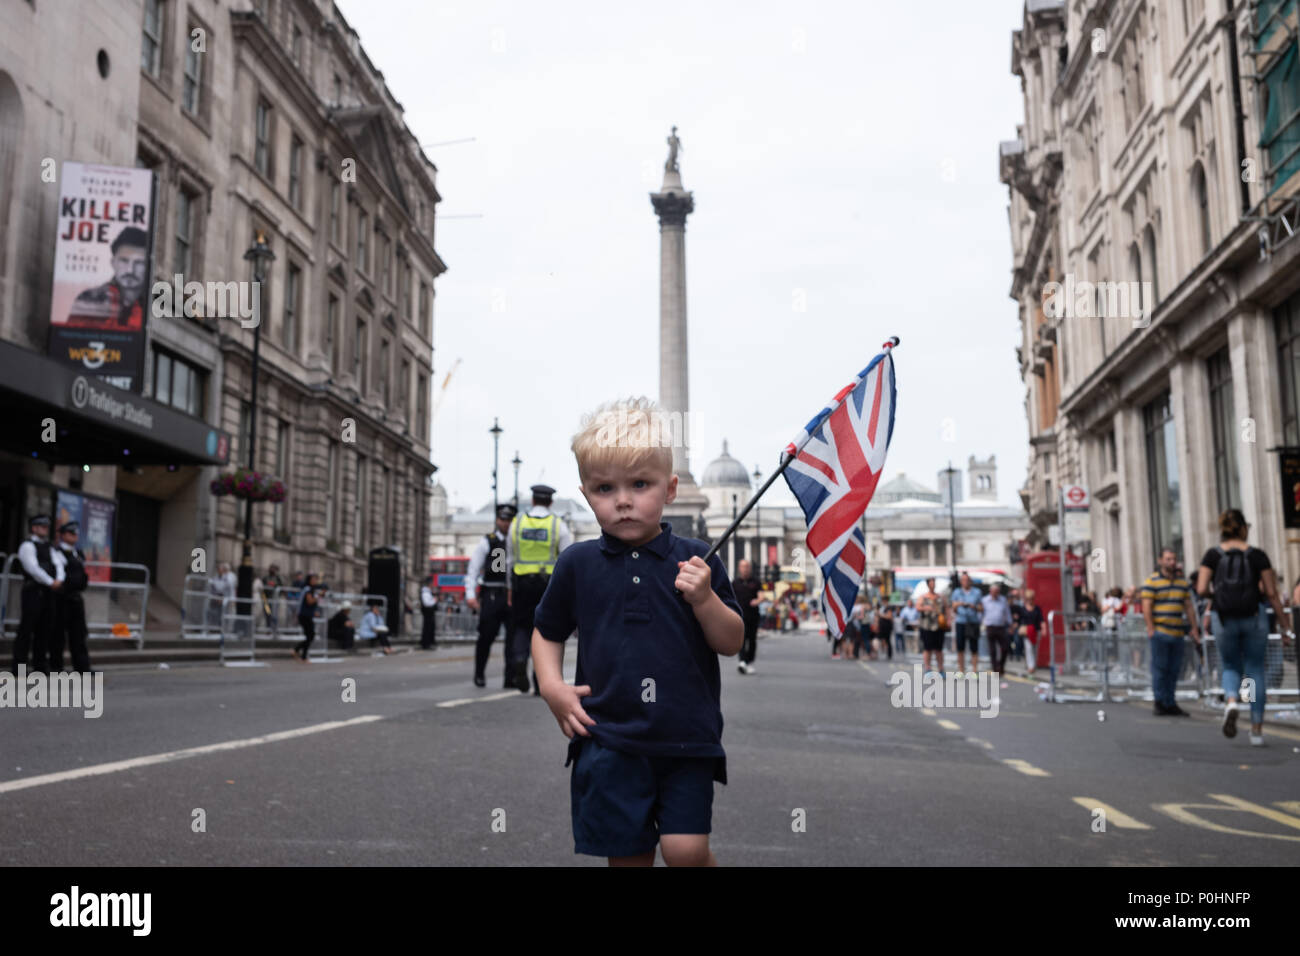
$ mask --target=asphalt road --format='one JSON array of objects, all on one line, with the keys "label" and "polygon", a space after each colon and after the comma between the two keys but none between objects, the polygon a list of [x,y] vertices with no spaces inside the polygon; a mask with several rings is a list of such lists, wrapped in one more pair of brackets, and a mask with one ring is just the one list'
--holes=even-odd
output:
[{"label": "asphalt road", "polygon": [[[197,666],[111,671],[106,675],[104,716],[91,720],[72,710],[0,709],[0,863],[7,865],[604,865],[573,853],[564,738],[540,698],[500,690],[500,658],[492,658],[487,689],[473,688],[467,647],[309,665],[283,660],[261,669]],[[723,659],[723,707],[730,785],[716,787],[712,846],[723,865],[1297,865],[1300,854],[1300,723],[1266,725],[1267,748],[1250,748],[1245,734],[1226,741],[1208,711],[1189,718],[1154,718],[1147,705],[1099,704],[1044,704],[1028,681],[1009,679],[994,719],[973,711],[894,708],[886,681],[901,663],[830,660],[824,637],[805,631],[761,639],[755,676],[738,675],[732,659]],[[344,680],[355,680],[355,702],[344,701]]]}]

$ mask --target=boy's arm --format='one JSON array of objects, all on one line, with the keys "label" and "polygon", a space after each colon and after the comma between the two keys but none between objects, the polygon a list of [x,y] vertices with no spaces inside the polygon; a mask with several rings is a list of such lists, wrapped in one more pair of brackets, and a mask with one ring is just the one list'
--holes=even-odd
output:
[{"label": "boy's arm", "polygon": [[531,647],[539,692],[548,705],[565,735],[571,739],[574,735],[591,736],[586,727],[595,725],[596,721],[588,715],[581,705],[580,699],[591,694],[590,685],[570,686],[563,681],[562,670],[564,643],[548,640],[535,627]]},{"label": "boy's arm", "polygon": [[700,624],[707,643],[714,652],[726,656],[733,656],[740,651],[744,640],[744,625],[741,616],[725,604],[712,587],[712,571],[702,558],[695,554],[688,562],[679,562],[679,573],[675,584],[692,608],[697,620]]}]

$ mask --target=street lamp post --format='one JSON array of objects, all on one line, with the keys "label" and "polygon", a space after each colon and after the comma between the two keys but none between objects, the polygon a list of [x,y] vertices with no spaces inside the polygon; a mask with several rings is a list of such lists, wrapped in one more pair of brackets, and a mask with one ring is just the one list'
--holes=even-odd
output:
[{"label": "street lamp post", "polygon": [[[261,285],[264,280],[267,264],[276,258],[265,238],[264,232],[258,230],[254,244],[245,252],[243,259],[252,263],[255,292],[254,300],[258,307],[257,320],[254,326],[254,338],[251,368],[250,415],[248,453],[248,467],[250,471],[255,470],[255,456],[258,398],[258,376],[260,361],[260,340],[263,306]],[[242,556],[237,581],[237,598],[241,610],[251,615],[252,587],[254,574],[251,539],[252,531],[252,501],[249,497],[245,501]]]},{"label": "street lamp post", "polygon": [[947,472],[949,497],[951,562],[952,574],[956,576],[957,566],[957,554],[955,528],[955,516],[953,480],[954,471],[949,460]]},{"label": "street lamp post", "polygon": [[516,509],[518,509],[519,499],[519,472],[522,460],[519,456],[518,449],[515,455],[511,462],[514,468],[514,494],[513,503]]},{"label": "street lamp post", "polygon": [[498,483],[499,435],[504,431],[499,426],[496,418],[494,416],[494,425],[489,431],[493,435],[494,443],[494,462],[492,474],[492,481],[494,497],[493,508],[493,513],[494,519],[496,510],[499,504],[498,499]]}]

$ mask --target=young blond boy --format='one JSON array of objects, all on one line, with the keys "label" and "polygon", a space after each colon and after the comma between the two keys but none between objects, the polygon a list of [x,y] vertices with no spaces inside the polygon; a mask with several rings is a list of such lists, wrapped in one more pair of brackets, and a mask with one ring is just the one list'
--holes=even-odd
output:
[{"label": "young blond boy", "polygon": [[[726,783],[725,754],[721,745],[720,676],[717,655],[736,655],[745,635],[741,613],[723,564],[716,556],[705,564],[706,543],[676,536],[662,518],[664,507],[676,498],[677,478],[672,472],[672,435],[662,411],[645,398],[602,405],[573,439],[583,494],[603,529],[600,539],[576,543],[559,555],[549,584],[536,612],[532,648],[540,691],[570,743],[572,817],[576,852],[607,857],[610,865],[654,865],[656,843],[667,865],[717,865],[709,846],[714,781]],[[580,633],[575,686],[564,683],[561,669],[565,640],[576,630]]]}]

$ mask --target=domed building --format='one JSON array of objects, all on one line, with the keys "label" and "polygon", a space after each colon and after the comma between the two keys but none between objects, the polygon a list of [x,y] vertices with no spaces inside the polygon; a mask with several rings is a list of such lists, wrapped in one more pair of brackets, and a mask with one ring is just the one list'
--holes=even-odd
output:
[{"label": "domed building", "polygon": [[724,438],[722,453],[709,464],[703,472],[700,487],[709,502],[708,512],[730,512],[734,501],[736,508],[742,508],[747,503],[752,492],[750,474],[742,463],[729,454],[728,443]]}]

